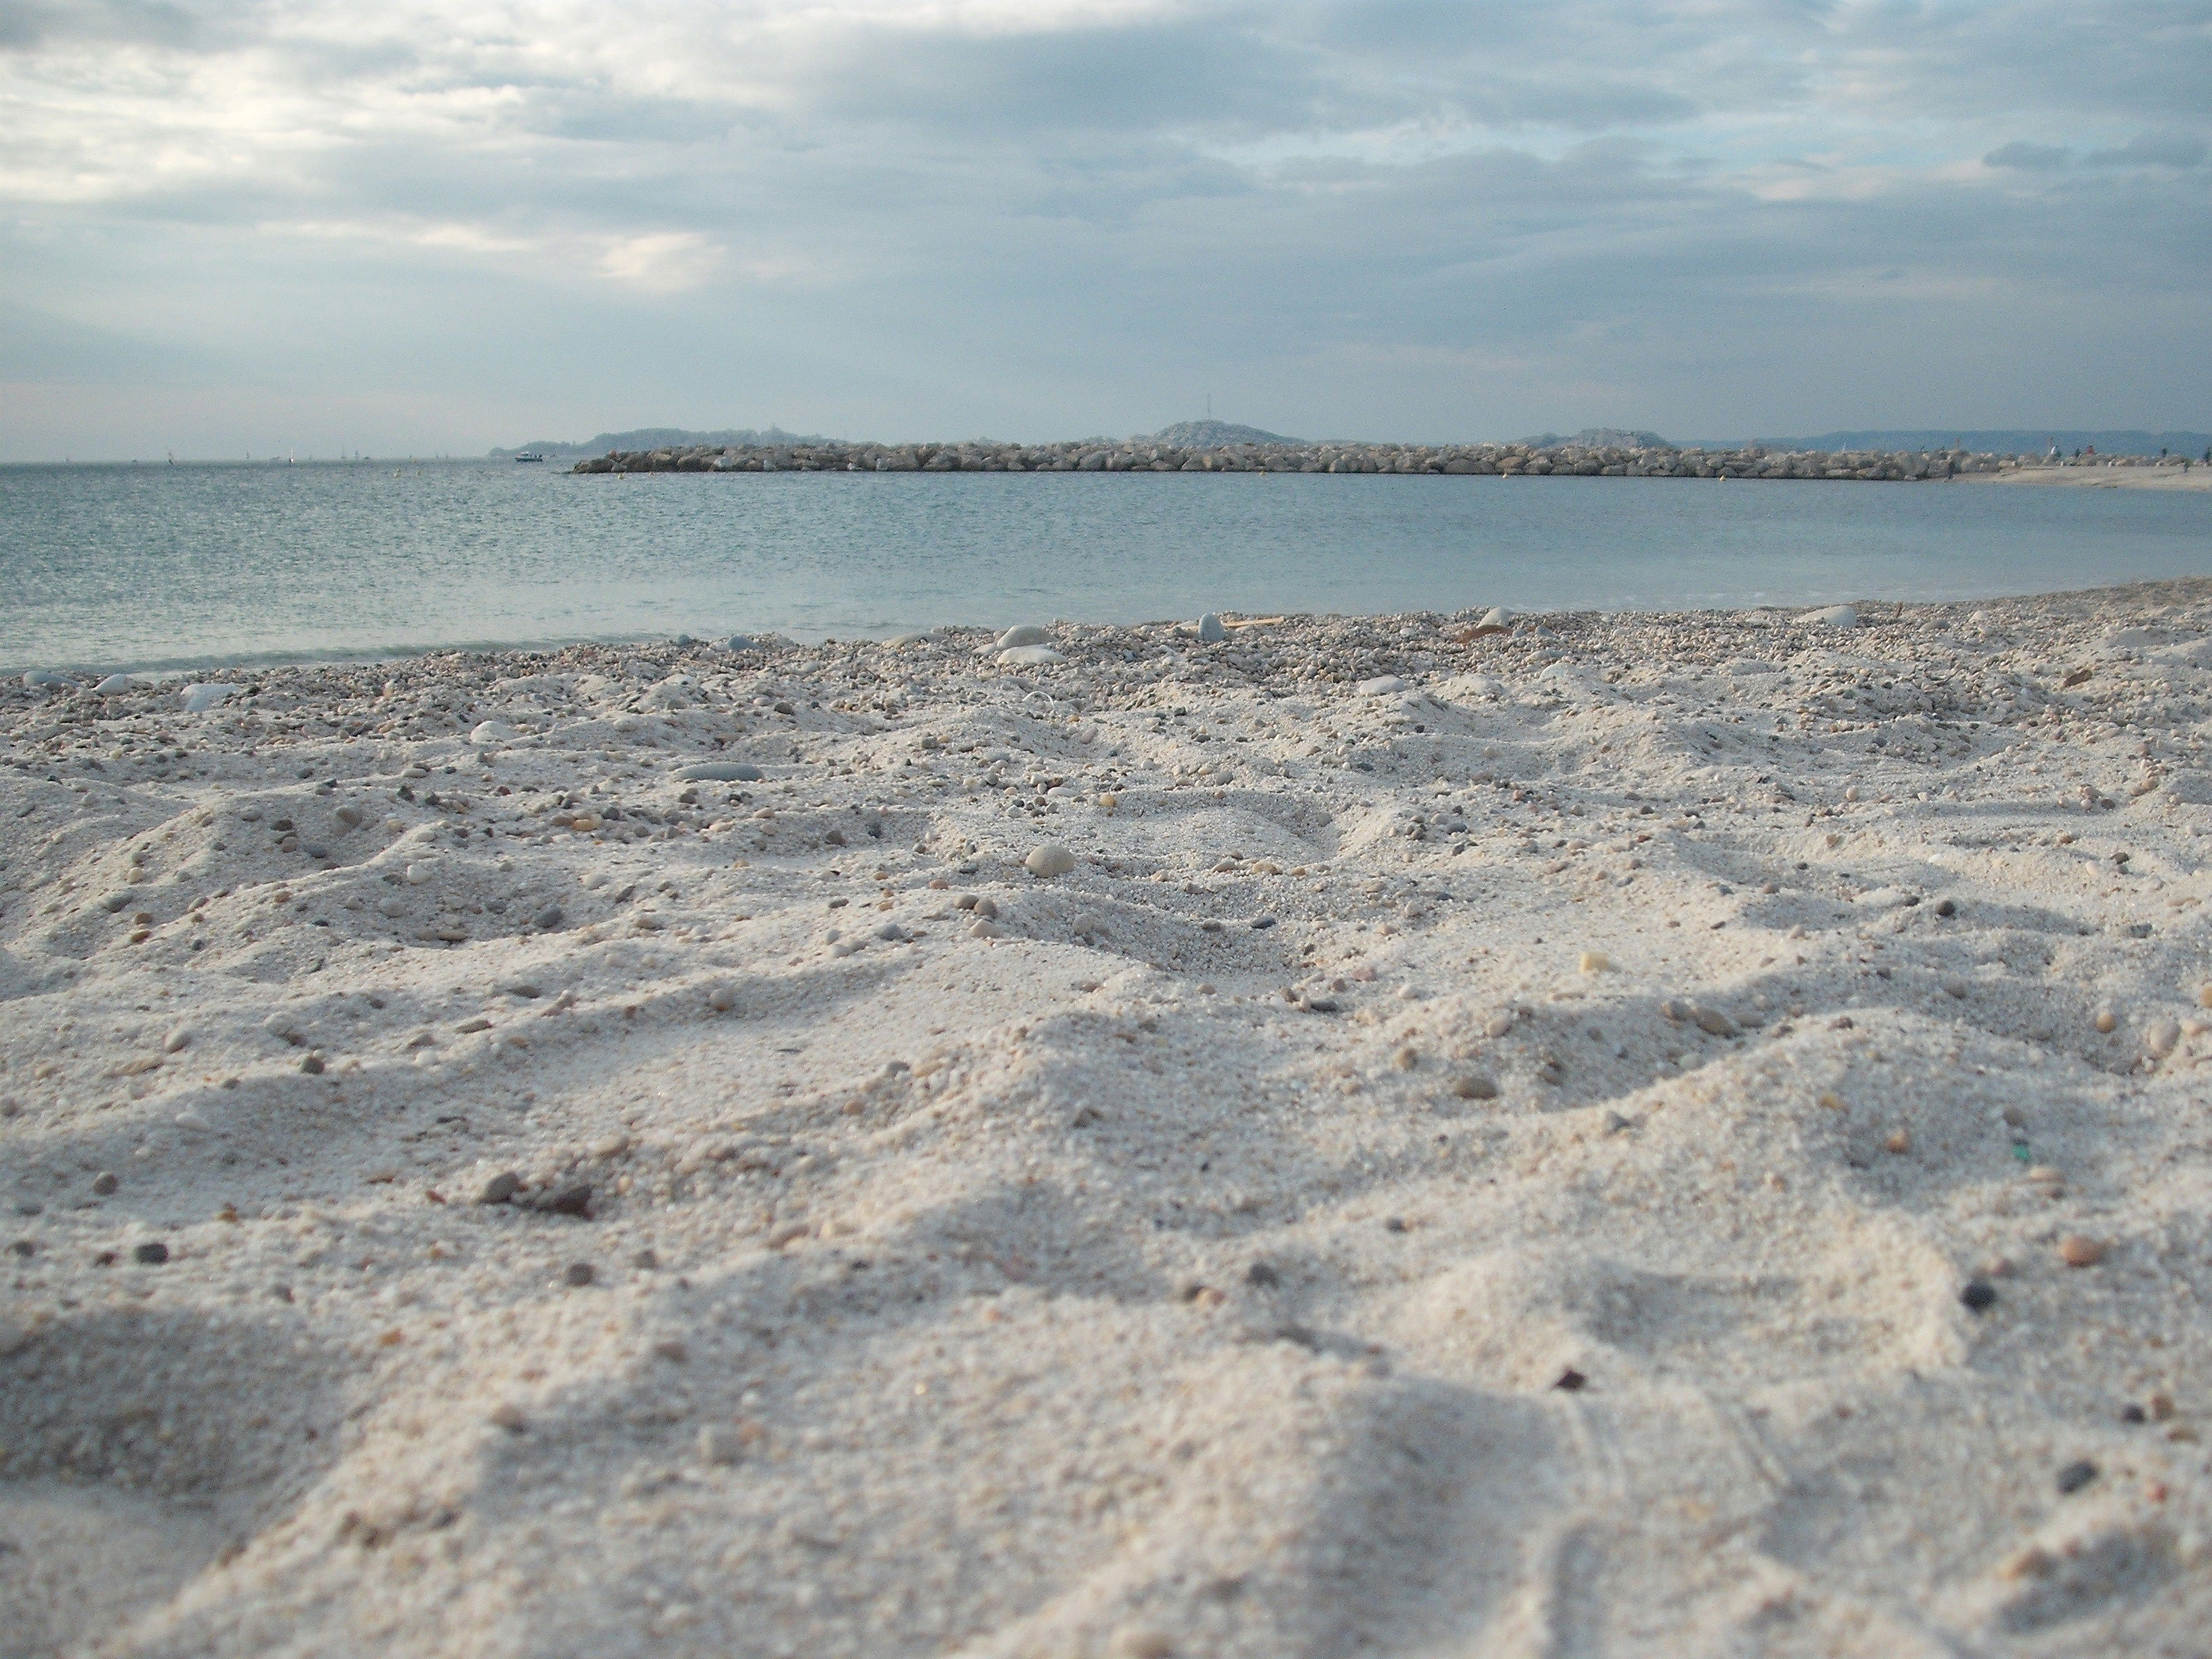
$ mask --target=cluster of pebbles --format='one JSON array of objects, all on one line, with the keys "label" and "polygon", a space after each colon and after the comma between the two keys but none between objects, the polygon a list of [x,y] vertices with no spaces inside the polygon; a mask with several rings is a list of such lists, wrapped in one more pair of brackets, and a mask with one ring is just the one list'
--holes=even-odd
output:
[{"label": "cluster of pebbles", "polygon": [[770,636],[154,679],[33,673],[0,701],[0,1652],[842,1654],[2182,1650],[2212,1622],[2212,1212],[2210,582],[1998,602],[1677,616],[1461,614],[963,629],[800,647]]},{"label": "cluster of pebbles", "polygon": [[581,474],[684,471],[945,471],[1271,472],[1855,480],[1887,482],[1939,480],[2043,466],[2044,459],[1964,452],[1826,452],[1771,450],[1762,446],[1708,449],[1660,444],[1493,443],[1433,446],[1389,443],[1282,441],[1184,445],[1154,437],[1125,440],[1096,439],[1029,445],[989,441],[898,444],[820,440],[732,445],[697,445],[616,452],[577,461],[572,470]]}]

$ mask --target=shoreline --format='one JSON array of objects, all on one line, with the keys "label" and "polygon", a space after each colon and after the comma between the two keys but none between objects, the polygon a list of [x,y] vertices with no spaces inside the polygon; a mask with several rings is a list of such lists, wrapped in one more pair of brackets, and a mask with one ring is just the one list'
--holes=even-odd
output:
[{"label": "shoreline", "polygon": [[[661,644],[267,671],[253,707],[0,688],[0,1188],[10,1251],[0,1313],[1,1622],[27,1651],[396,1654],[561,1645],[683,1656],[1488,1651],[1571,1594],[1577,1625],[1684,1652],[1759,1647],[1787,1614],[1809,1640],[1909,1626],[1963,1651],[2028,1652],[2057,1607],[2084,1651],[2186,1643],[2211,1620],[2212,1158],[2201,1129],[2212,1057],[2212,579],[1892,610],[1291,617],[1223,632],[1072,623],[734,653]],[[2136,1562],[2122,1595],[2078,1563]]]},{"label": "shoreline", "polygon": [[[764,629],[750,635],[696,636],[654,631],[621,635],[566,636],[540,641],[392,647],[330,654],[270,653],[248,656],[212,656],[189,663],[138,666],[76,663],[0,665],[0,688],[22,688],[28,676],[58,675],[66,685],[43,684],[36,689],[61,695],[86,690],[111,673],[145,682],[140,690],[161,692],[209,676],[245,679],[282,671],[362,669],[414,665],[430,659],[544,659],[577,650],[625,651],[659,647],[709,652],[726,651],[728,638],[754,639],[778,652],[831,645],[881,645],[902,639],[956,637],[974,624],[943,623],[880,623],[836,629]],[[1757,605],[1682,609],[1598,608],[1571,612],[1534,611],[1519,614],[1607,617],[1662,623],[1734,617],[1763,618],[1765,624],[1820,606],[1845,605],[1878,614],[1882,608],[1939,609],[2009,605],[2088,593],[2120,592],[2204,579],[2181,576],[2118,584],[2106,581],[2039,592],[1901,599],[1886,595],[1812,596]],[[1288,612],[1276,619],[1299,626],[1352,625],[1408,617],[1438,622],[1468,620],[1489,608],[1479,605],[1450,611],[1431,610],[1376,613]],[[1135,633],[1170,633],[1191,625],[1182,618],[1155,618],[1124,623],[1073,623],[1076,626],[1115,628]],[[997,632],[1011,623],[994,623],[983,631]],[[1224,618],[1238,618],[1242,613],[1224,610]]]}]

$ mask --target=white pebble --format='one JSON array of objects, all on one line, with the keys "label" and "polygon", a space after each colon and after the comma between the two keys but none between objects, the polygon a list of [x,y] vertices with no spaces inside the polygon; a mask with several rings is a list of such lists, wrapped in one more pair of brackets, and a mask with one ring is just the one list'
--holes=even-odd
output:
[{"label": "white pebble", "polygon": [[1068,848],[1055,841],[1042,844],[1032,850],[1024,860],[1025,867],[1032,873],[1042,878],[1051,878],[1067,874],[1076,868],[1076,859]]}]

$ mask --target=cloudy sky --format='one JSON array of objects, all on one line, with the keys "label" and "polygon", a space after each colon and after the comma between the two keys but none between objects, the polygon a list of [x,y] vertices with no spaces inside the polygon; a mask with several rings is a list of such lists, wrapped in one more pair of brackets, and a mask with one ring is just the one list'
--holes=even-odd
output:
[{"label": "cloudy sky", "polygon": [[2212,0],[1759,0],[1209,3],[1202,0],[851,0],[523,4],[472,0],[0,0],[0,457],[454,451],[648,423],[783,426],[848,435],[1052,437],[1141,430],[1204,411],[1296,434],[1449,440],[1613,422],[1696,437],[1873,426],[2212,426]]}]

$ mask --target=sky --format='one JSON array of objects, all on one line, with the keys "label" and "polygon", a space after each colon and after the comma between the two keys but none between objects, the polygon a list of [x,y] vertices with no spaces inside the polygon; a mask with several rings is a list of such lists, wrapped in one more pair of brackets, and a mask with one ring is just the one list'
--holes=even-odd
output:
[{"label": "sky", "polygon": [[2212,0],[1797,0],[1203,3],[1176,0],[814,0],[814,3],[487,3],[481,0],[0,0],[0,459],[450,453],[644,425],[767,426],[853,437],[1045,439],[1142,431],[1206,413],[1291,434],[1445,442],[1610,424],[1711,438],[1869,427],[2212,428]]}]

